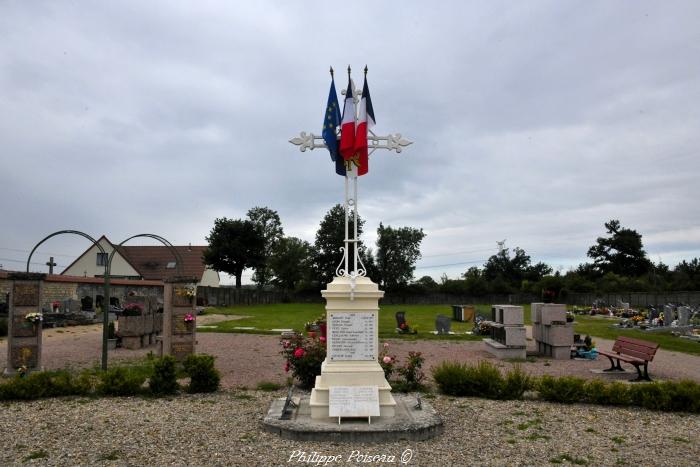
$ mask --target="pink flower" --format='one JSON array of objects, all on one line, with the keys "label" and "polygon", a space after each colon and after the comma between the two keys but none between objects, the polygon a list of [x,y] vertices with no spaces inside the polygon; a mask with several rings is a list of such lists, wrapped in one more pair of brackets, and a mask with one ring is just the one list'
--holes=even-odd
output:
[{"label": "pink flower", "polygon": [[384,348],[388,348],[389,347],[389,343],[385,342],[383,345]]},{"label": "pink flower", "polygon": [[388,364],[392,362],[392,358],[389,356],[384,356],[383,358],[383,362],[386,364]]},{"label": "pink flower", "polygon": [[294,357],[296,358],[300,358],[304,356],[305,352],[303,348],[296,348],[294,352]]},{"label": "pink flower", "polygon": [[286,340],[284,341],[283,342],[283,347],[285,348],[289,348],[291,344],[290,345],[290,341]]},{"label": "pink flower", "polygon": [[284,366],[284,371],[287,372],[289,371],[290,367],[290,365],[288,361],[287,361]]},{"label": "pink flower", "polygon": [[326,337],[324,336],[320,336],[319,338],[320,342],[325,343],[326,341]]}]

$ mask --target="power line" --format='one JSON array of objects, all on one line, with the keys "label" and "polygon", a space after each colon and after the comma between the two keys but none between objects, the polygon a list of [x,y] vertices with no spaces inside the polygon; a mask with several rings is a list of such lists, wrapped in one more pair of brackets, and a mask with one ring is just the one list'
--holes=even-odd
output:
[{"label": "power line", "polygon": [[[36,251],[33,253],[38,254],[46,254],[56,256],[60,256],[72,258],[76,257],[78,255],[60,254],[42,251]],[[24,253],[30,253],[30,250],[26,250],[9,248],[0,247],[0,250],[4,250],[9,251]]]},{"label": "power line", "polygon": [[431,269],[435,268],[444,267],[457,266],[470,264],[483,263],[487,261],[487,259],[480,259],[482,260],[477,260],[462,262],[436,265],[424,266],[419,266],[414,269]]}]

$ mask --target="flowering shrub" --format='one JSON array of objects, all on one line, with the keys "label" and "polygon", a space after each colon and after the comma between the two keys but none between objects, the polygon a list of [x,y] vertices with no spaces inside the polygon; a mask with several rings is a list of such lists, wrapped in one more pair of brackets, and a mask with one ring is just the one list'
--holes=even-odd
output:
[{"label": "flowering shrub", "polygon": [[190,323],[194,322],[195,318],[194,317],[191,313],[187,313],[183,318],[185,323]]},{"label": "flowering shrub", "polygon": [[142,304],[138,303],[127,303],[124,307],[122,313],[123,316],[140,316],[143,314],[144,308]]},{"label": "flowering shrub", "polygon": [[388,381],[394,372],[394,366],[396,363],[396,355],[389,355],[388,353],[389,343],[384,343],[381,351],[378,356],[379,363],[384,371],[385,377]]},{"label": "flowering shrub", "polygon": [[284,368],[285,372],[292,371],[293,378],[296,378],[301,388],[308,389],[312,388],[314,384],[316,376],[321,374],[321,365],[326,357],[326,339],[323,337],[305,337],[302,335],[297,335],[293,337],[282,341],[282,349],[281,353],[285,360]]},{"label": "flowering shrub", "polygon": [[404,380],[400,381],[397,389],[405,392],[417,390],[421,388],[421,383],[425,376],[422,370],[422,364],[425,362],[421,352],[410,351],[408,354],[408,358],[405,364],[397,370],[399,374]]},{"label": "flowering shrub", "polygon": [[42,313],[38,312],[32,312],[34,313],[29,313],[25,316],[25,320],[33,324],[37,324],[43,320],[43,316]]}]

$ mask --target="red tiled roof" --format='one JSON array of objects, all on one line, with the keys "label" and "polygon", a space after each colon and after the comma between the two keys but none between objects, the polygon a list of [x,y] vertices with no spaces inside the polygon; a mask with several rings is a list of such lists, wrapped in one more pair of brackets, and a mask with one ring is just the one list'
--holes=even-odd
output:
[{"label": "red tiled roof", "polygon": [[186,276],[193,276],[201,280],[205,267],[201,256],[208,246],[173,246],[182,258],[181,272],[176,268],[167,268],[166,266],[177,261],[172,251],[167,246],[122,246],[117,249],[140,274],[145,280],[162,280],[169,277],[181,275]]},{"label": "red tiled roof", "polygon": [[[46,275],[44,280],[48,282],[75,283],[81,283],[100,284],[104,283],[104,279],[100,277],[92,277],[55,275]],[[163,286],[162,281],[156,280],[141,280],[119,279],[111,279],[109,284],[116,285],[139,286]],[[15,271],[0,271],[0,279],[7,279],[10,273]]]}]

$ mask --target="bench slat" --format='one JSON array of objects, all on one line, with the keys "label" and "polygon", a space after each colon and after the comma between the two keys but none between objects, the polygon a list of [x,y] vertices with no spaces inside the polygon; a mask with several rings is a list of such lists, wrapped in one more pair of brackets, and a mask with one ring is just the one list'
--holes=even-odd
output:
[{"label": "bench slat", "polygon": [[631,357],[643,361],[651,362],[659,346],[659,343],[650,342],[624,336],[619,336],[616,340],[613,346],[613,352]]}]

